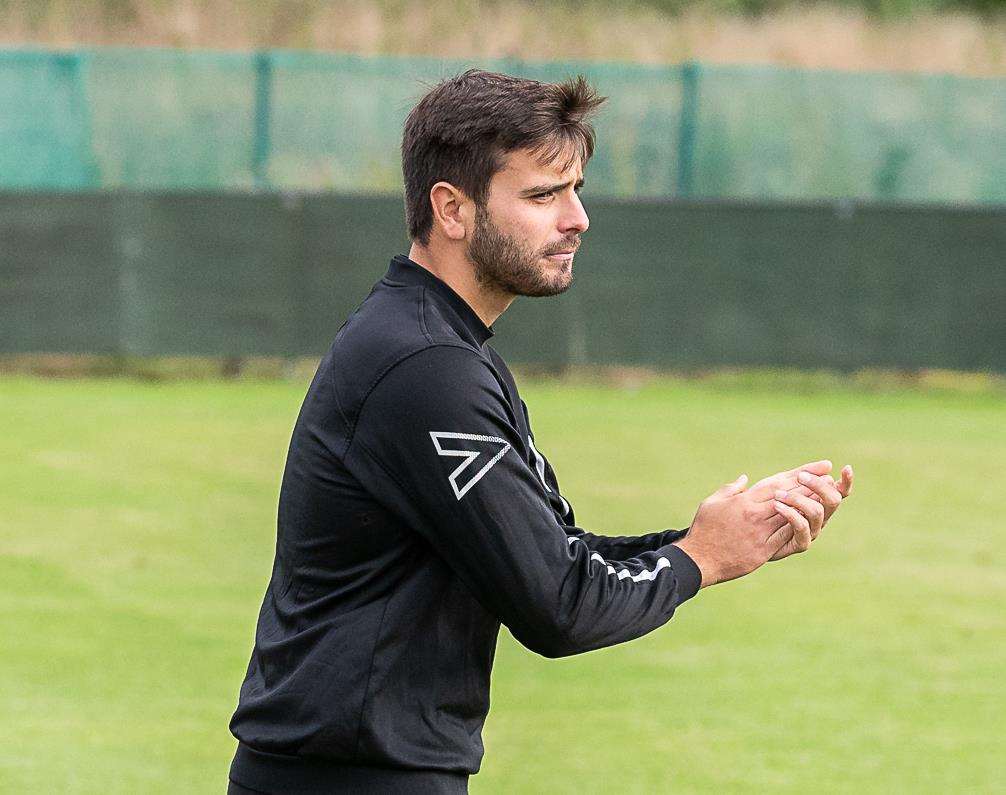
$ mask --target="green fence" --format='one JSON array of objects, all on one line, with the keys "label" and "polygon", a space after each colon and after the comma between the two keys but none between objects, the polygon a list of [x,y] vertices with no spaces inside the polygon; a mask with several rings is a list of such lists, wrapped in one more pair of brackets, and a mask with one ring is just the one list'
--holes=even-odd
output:
[{"label": "green fence", "polygon": [[982,203],[1006,203],[1006,80],[927,75],[844,73],[759,67],[685,66],[498,61],[467,62],[417,58],[361,57],[299,52],[227,53],[113,49],[66,52],[0,49],[0,189],[61,190],[120,188],[162,190],[276,189],[400,192],[399,148],[402,119],[430,84],[473,65],[551,81],[582,71],[610,98],[598,122],[598,149],[590,168],[587,195],[602,197],[686,197],[807,200],[829,198]]},{"label": "green fence", "polygon": [[[655,200],[645,202],[591,201],[591,228],[576,259],[574,287],[561,297],[517,300],[499,322],[494,345],[514,362],[550,365],[622,363],[674,368],[719,365],[783,365],[814,368],[937,367],[1006,371],[1006,208],[954,208],[857,205],[853,203],[787,205]],[[66,351],[135,354],[290,355],[323,353],[343,322],[385,270],[392,254],[408,251],[400,198],[357,195],[278,196],[105,193],[93,194],[0,194],[0,352]]]}]

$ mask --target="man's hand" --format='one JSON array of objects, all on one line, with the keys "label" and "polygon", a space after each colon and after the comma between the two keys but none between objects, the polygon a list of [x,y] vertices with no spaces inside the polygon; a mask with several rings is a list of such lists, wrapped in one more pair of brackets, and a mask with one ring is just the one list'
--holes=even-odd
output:
[{"label": "man's hand", "polygon": [[746,491],[747,475],[742,475],[734,482],[726,484],[701,503],[687,535],[675,543],[695,561],[702,573],[702,587],[746,575],[766,562],[807,548],[851,487],[852,467],[844,467],[840,486],[830,476],[831,462],[824,459],[765,478]]},{"label": "man's hand", "polygon": [[817,474],[807,471],[797,472],[798,485],[787,489],[777,489],[773,495],[775,508],[780,516],[786,519],[793,536],[769,559],[778,560],[795,553],[805,551],[837,509],[843,499],[851,494],[854,474],[851,465],[845,465],[841,471],[841,481],[837,483],[829,474]]},{"label": "man's hand", "polygon": [[[786,543],[792,538],[792,531],[787,535],[788,518],[781,518],[772,501],[776,488],[798,487],[797,468],[762,480],[746,492],[747,476],[742,474],[736,481],[724,485],[700,504],[687,535],[675,543],[693,559],[702,572],[702,587],[742,576],[761,566]],[[832,469],[829,461],[807,464],[803,468],[815,474],[826,474]]]},{"label": "man's hand", "polygon": [[[767,501],[774,498],[774,492],[778,490],[788,491],[801,488],[800,472],[827,478],[832,469],[832,463],[828,460],[821,460],[803,465],[765,478],[753,485],[749,490],[761,501]],[[810,494],[809,490],[805,493]]]}]

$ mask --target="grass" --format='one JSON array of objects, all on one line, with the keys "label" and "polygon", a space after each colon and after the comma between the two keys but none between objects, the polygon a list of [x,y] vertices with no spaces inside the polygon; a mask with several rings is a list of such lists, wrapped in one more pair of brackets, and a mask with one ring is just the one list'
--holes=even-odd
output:
[{"label": "grass", "polygon": [[[487,757],[472,792],[590,792],[630,786],[634,791],[717,792],[897,792],[994,791],[1006,787],[1000,748],[1006,655],[1006,494],[998,481],[1006,453],[1006,399],[1000,390],[916,389],[761,377],[700,380],[642,379],[629,388],[525,379],[523,388],[541,448],[553,462],[582,527],[613,533],[687,524],[699,499],[743,471],[753,478],[821,456],[857,467],[856,491],[808,554],[766,567],[749,578],[703,591],[665,627],[636,642],[564,660],[541,660],[501,634],[486,736]],[[286,445],[306,385],[302,380],[216,381],[56,380],[14,375],[0,379],[0,411],[6,420],[0,464],[0,791],[24,793],[222,792],[234,743],[227,727],[250,651],[255,619],[272,560],[276,500]]]}]

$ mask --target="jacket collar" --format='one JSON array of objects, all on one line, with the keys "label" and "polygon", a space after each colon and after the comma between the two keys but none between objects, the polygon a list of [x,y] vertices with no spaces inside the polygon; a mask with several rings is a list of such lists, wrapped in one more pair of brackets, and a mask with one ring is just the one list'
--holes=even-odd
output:
[{"label": "jacket collar", "polygon": [[495,333],[491,327],[486,326],[469,304],[444,282],[429,271],[406,256],[399,254],[392,258],[384,281],[393,283],[428,287],[443,297],[453,309],[464,326],[481,347]]}]

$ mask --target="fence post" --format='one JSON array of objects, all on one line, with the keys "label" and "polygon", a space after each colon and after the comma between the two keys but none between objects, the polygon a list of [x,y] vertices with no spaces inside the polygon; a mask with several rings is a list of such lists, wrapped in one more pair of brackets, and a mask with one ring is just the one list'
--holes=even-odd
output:
[{"label": "fence post", "polygon": [[144,294],[143,272],[146,267],[146,245],[147,225],[145,221],[150,202],[145,195],[134,190],[116,192],[107,198],[107,210],[114,238],[118,276],[118,331],[116,355],[120,357],[143,355],[153,355],[157,353],[150,344],[149,297]]},{"label": "fence post", "polygon": [[260,51],[255,54],[255,89],[254,128],[252,162],[252,172],[256,189],[269,187],[268,170],[268,163],[271,149],[270,130],[272,81],[272,61],[269,51]]},{"label": "fence post", "polygon": [[72,187],[95,189],[101,187],[101,178],[93,146],[93,123],[90,104],[86,93],[85,55],[81,52],[58,53],[54,55],[54,63],[58,65],[70,87],[73,116],[77,125],[76,155],[80,168],[80,183]]},{"label": "fence post", "polygon": [[678,151],[677,196],[682,197],[691,197],[694,187],[694,155],[698,116],[699,88],[699,64],[691,61],[682,65],[681,75],[682,87],[682,96],[679,131]]}]

